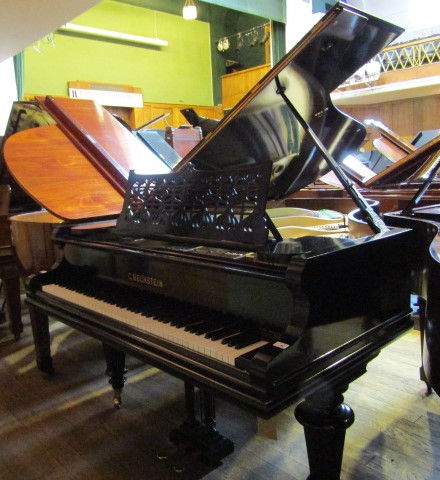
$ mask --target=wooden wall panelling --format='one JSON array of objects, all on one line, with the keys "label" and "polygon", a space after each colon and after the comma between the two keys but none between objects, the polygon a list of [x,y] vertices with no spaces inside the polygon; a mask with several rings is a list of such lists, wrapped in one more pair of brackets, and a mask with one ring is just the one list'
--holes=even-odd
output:
[{"label": "wooden wall panelling", "polygon": [[[338,107],[343,111],[362,122],[370,118],[378,120],[407,140],[411,140],[418,132],[423,130],[440,129],[440,95],[434,95],[424,97],[404,99],[391,102],[386,102],[378,104],[357,105]],[[369,135],[368,141],[380,135],[373,129],[368,129]]]},{"label": "wooden wall panelling", "polygon": [[426,110],[425,102],[419,101],[421,102],[415,102],[413,106],[413,119],[415,128],[417,128],[417,126],[420,126],[420,130],[426,129],[423,126],[430,123],[428,118],[425,122],[424,116],[424,112],[429,110]]},{"label": "wooden wall panelling", "polygon": [[243,97],[270,69],[270,64],[266,64],[242,70],[222,76],[222,103],[224,109],[230,109],[243,98]]},{"label": "wooden wall panelling", "polygon": [[401,136],[412,136],[414,133],[414,107],[415,99],[409,99],[407,100],[401,100],[392,102],[392,117],[391,121],[389,125],[393,125],[392,129]]},{"label": "wooden wall panelling", "polygon": [[422,107],[422,117],[420,121],[421,126],[420,130],[440,129],[440,95],[435,96],[423,97],[420,102]]}]

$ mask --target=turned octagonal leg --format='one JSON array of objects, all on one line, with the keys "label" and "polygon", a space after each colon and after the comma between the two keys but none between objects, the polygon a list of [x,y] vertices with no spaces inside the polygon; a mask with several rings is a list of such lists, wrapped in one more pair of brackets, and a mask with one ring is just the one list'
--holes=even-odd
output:
[{"label": "turned octagonal leg", "polygon": [[343,402],[343,395],[339,393],[327,392],[320,392],[307,398],[296,407],[295,414],[297,420],[303,425],[304,429],[309,463],[310,473],[308,480],[340,480],[343,453],[346,429],[354,423],[354,414],[351,408]]}]

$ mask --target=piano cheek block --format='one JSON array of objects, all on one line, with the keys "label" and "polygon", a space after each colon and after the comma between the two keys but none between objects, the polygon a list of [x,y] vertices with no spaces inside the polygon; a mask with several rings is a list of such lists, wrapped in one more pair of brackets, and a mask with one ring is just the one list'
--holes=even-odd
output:
[{"label": "piano cheek block", "polygon": [[237,367],[247,371],[253,376],[262,378],[263,379],[267,379],[269,367],[274,365],[274,360],[286,350],[275,346],[277,344],[271,343],[260,348],[255,352],[250,352],[237,358],[236,363]]}]

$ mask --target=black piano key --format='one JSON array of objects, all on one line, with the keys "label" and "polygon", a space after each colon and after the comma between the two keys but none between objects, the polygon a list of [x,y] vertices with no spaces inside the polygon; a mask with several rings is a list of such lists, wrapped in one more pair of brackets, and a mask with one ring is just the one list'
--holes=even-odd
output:
[{"label": "black piano key", "polygon": [[234,335],[240,333],[240,326],[236,324],[232,324],[227,326],[226,326],[217,330],[206,335],[205,334],[206,338],[209,338],[213,340],[219,340],[224,339],[232,335]]},{"label": "black piano key", "polygon": [[178,327],[183,328],[188,325],[192,325],[193,324],[201,321],[200,312],[197,308],[193,307],[187,308],[181,306],[173,312],[171,321],[169,323],[174,326]]},{"label": "black piano key", "polygon": [[204,326],[208,323],[206,320],[198,318],[199,317],[194,317],[194,321],[190,322],[186,325],[185,324],[184,330],[189,332],[192,333],[197,334],[198,331],[203,330]]},{"label": "black piano key", "polygon": [[227,337],[222,340],[222,343],[229,346],[234,347],[241,344],[241,342],[245,342],[248,337],[254,335],[256,331],[253,329],[246,328],[248,329],[243,329],[243,330]]},{"label": "black piano key", "polygon": [[194,325],[198,324],[203,321],[198,317],[200,316],[190,315],[190,316],[183,318],[180,320],[176,320],[170,324],[176,327],[186,329],[192,325]]},{"label": "black piano key", "polygon": [[206,312],[199,316],[203,319],[198,322],[187,326],[185,329],[190,332],[199,335],[205,334],[223,327],[232,323],[233,319],[224,315],[223,313],[217,312]]},{"label": "black piano key", "polygon": [[203,321],[189,326],[185,328],[188,331],[197,335],[203,335],[209,332],[211,332],[223,327],[227,324],[225,322],[209,320],[206,321]]},{"label": "black piano key", "polygon": [[240,335],[235,338],[232,346],[233,346],[237,349],[245,348],[246,347],[261,340],[262,339],[261,335],[257,330],[246,335]]}]

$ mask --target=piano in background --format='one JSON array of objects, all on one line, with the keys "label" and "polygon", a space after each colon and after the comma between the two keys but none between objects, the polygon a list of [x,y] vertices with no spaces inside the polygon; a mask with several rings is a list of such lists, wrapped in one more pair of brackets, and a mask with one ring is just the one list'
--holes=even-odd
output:
[{"label": "piano in background", "polygon": [[[351,177],[361,185],[361,191],[379,206],[387,225],[411,228],[414,233],[411,252],[412,274],[412,293],[417,296],[417,308],[420,320],[421,344],[421,358],[420,377],[426,384],[430,393],[432,389],[440,395],[440,331],[440,305],[437,299],[437,293],[440,282],[440,238],[438,232],[440,224],[440,203],[438,174],[440,163],[440,136],[437,130],[418,134],[410,145],[389,129],[374,121],[374,126],[380,129],[382,136],[377,146],[390,154],[393,160],[388,167],[365,179],[354,176]],[[353,208],[353,202],[345,195],[341,197],[342,188],[318,190],[317,196],[310,196],[315,193],[313,187],[304,190],[302,198],[292,198],[285,200],[284,205],[299,208],[321,208],[325,206],[347,212]],[[362,231],[364,223],[358,218],[359,212],[350,212],[352,229]]]},{"label": "piano in background", "polygon": [[[98,166],[102,164],[104,169],[117,169],[111,175],[116,178],[120,175],[118,193],[112,201],[116,206],[108,215],[116,215],[120,210],[122,205],[124,186],[129,170],[146,168],[150,171],[166,172],[173,168],[183,157],[178,153],[186,153],[201,140],[201,129],[167,129],[168,141],[155,130],[144,130],[147,126],[164,117],[163,115],[134,131],[122,120],[91,100],[85,100],[81,102],[67,98],[38,97],[35,101],[18,101],[13,104],[0,154],[0,183],[11,186],[10,214],[19,256],[26,272],[35,273],[40,269],[47,269],[52,265],[55,257],[49,236],[61,221],[72,221],[68,213],[66,217],[50,214],[51,205],[42,199],[37,187],[24,190],[11,175],[4,160],[4,144],[11,135],[27,130],[44,127],[39,133],[43,139],[43,132],[47,132],[44,146],[41,139],[37,148],[29,154],[29,165],[25,168],[31,168],[29,178],[41,178],[41,170],[48,172],[52,185],[51,165],[46,152],[51,151],[55,143],[47,147],[48,143],[55,142],[55,134],[64,135],[65,151],[55,151],[52,160],[73,155],[77,163],[82,157],[82,150]],[[95,190],[91,195],[93,200],[77,200],[82,204],[96,204],[100,201]],[[22,143],[27,144],[27,137],[32,138],[35,132],[27,132],[16,138]],[[76,212],[85,207],[74,203],[71,208]],[[84,212],[85,218],[93,218],[96,212]],[[87,147],[87,142],[92,137],[97,145]],[[41,203],[46,204],[49,211],[41,211]],[[103,190],[107,192],[112,189],[104,182]],[[107,209],[109,199],[105,199]],[[173,145],[178,148],[179,152],[174,149]],[[90,185],[94,181],[90,178]]]},{"label": "piano in background", "polygon": [[[92,100],[82,100],[59,97],[41,97],[32,102],[14,102],[2,147],[2,157],[6,157],[6,144],[11,142],[13,153],[2,167],[2,181],[11,184],[12,193],[10,214],[15,246],[24,271],[27,275],[51,267],[58,254],[53,248],[49,235],[63,222],[79,221],[95,218],[115,218],[121,210],[128,174],[131,169],[145,171],[168,172],[170,167],[165,157],[146,145],[105,109]],[[21,161],[17,171],[13,165],[15,156],[26,159]],[[16,177],[21,177],[21,182],[16,182]],[[63,204],[65,209],[58,209]]]},{"label": "piano in background", "polygon": [[[388,225],[410,228],[416,233],[413,245],[413,290],[418,296],[418,307],[420,320],[422,363],[420,370],[420,378],[427,383],[428,393],[433,389],[440,395],[440,330],[440,304],[437,299],[440,285],[440,239],[439,235],[440,217],[440,199],[438,194],[440,162],[440,136],[438,131],[427,132],[423,139],[420,133],[410,145],[405,144],[399,136],[381,124],[372,123],[382,133],[381,144],[385,141],[386,151],[391,153],[394,163],[380,174],[376,183],[380,186],[370,192],[379,200],[394,198],[399,198],[400,208],[395,211],[385,212],[384,217]],[[426,203],[427,192],[436,202]],[[393,183],[395,187],[384,190],[383,187]],[[417,150],[414,146],[419,143],[423,143]],[[419,252],[425,252],[425,256],[420,257]],[[404,194],[405,201],[401,201]]]},{"label": "piano in background", "polygon": [[[338,163],[361,144],[366,130],[361,124],[339,112],[331,103],[330,92],[402,32],[400,28],[344,4],[336,4],[203,141],[169,174],[132,172],[125,186],[124,204],[115,226],[95,221],[113,216],[95,207],[94,221],[85,222],[85,213],[68,216],[71,224],[60,227],[54,240],[62,247],[63,259],[55,269],[32,277],[27,294],[39,369],[53,372],[48,316],[52,316],[102,341],[109,375],[115,392],[115,404],[119,406],[125,373],[125,353],[133,354],[183,380],[188,418],[170,434],[173,441],[193,444],[205,460],[215,464],[233,450],[233,443],[216,430],[214,397],[219,396],[268,419],[296,402],[296,418],[304,425],[311,480],[339,480],[346,429],[354,422],[354,413],[342,400],[350,383],[366,372],[368,363],[379,354],[380,350],[412,326],[410,303],[411,268],[409,252],[414,233],[408,229],[387,228],[338,167]],[[369,222],[369,234],[357,237],[346,233],[282,238],[277,210],[266,210],[269,199],[280,199],[311,182],[332,168]],[[22,132],[7,139],[5,151],[7,165],[25,190],[36,187],[27,177],[21,154],[41,143],[41,137],[22,136]],[[89,182],[69,181],[70,170],[66,164],[57,201],[50,204],[52,213],[72,211],[85,188],[87,200],[93,200]],[[200,420],[195,413],[195,393],[202,397]],[[55,157],[48,162],[53,178],[58,170]],[[94,139],[85,131],[91,147]],[[301,225],[301,215],[292,223]]]},{"label": "piano in background", "polygon": [[203,136],[202,129],[198,126],[184,125],[178,128],[167,125],[166,130],[158,129],[152,129],[151,126],[158,121],[166,119],[171,114],[165,113],[151,120],[132,132],[147,145],[159,158],[163,158],[165,162],[171,169],[193,148],[202,140]]},{"label": "piano in background", "polygon": [[186,108],[180,110],[180,111],[187,121],[195,128],[200,128],[203,136],[207,136],[218,124],[220,120],[207,118],[199,115],[197,113],[194,109],[190,108]]},{"label": "piano in background", "polygon": [[17,132],[25,129],[34,128],[41,126],[54,124],[53,118],[36,104],[36,102],[21,101],[13,103],[12,107],[1,144],[0,153],[0,184],[9,185],[11,189],[11,196],[9,208],[10,214],[13,215],[41,209],[40,205],[27,195],[20,186],[11,176],[5,164],[3,150],[6,139]]}]

